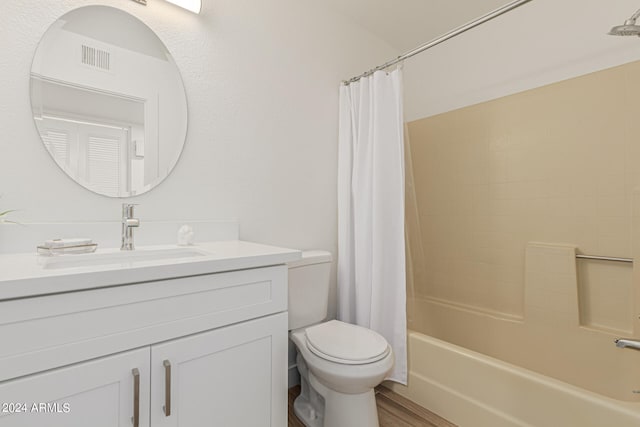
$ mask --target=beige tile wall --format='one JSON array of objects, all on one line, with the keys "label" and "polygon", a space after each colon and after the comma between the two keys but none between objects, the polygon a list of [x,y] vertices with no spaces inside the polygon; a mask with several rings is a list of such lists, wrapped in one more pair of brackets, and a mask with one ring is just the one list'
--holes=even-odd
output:
[{"label": "beige tile wall", "polygon": [[[410,282],[409,323],[411,328],[627,401],[638,398],[630,393],[636,381],[640,390],[640,370],[637,379],[605,382],[599,374],[582,381],[584,373],[575,369],[602,369],[598,358],[589,356],[576,363],[575,358],[586,352],[602,355],[608,363],[621,352],[608,348],[601,353],[593,347],[594,340],[608,347],[617,334],[639,334],[635,288],[631,265],[580,260],[576,265],[572,292],[567,292],[567,278],[548,277],[547,285],[527,290],[525,250],[529,241],[568,245],[581,253],[633,258],[635,241],[632,230],[634,190],[640,183],[640,121],[635,106],[640,94],[640,62],[636,62],[409,123],[408,144],[407,221],[412,278]],[[561,345],[544,355],[551,362],[542,364],[531,351],[510,349],[492,334],[526,345],[526,334],[554,334],[538,324],[570,323],[555,340],[577,346],[575,352]],[[560,310],[550,310],[568,304],[576,308],[573,321]],[[621,365],[611,377],[623,379],[625,366]],[[544,313],[525,307],[525,296]],[[625,352],[622,359],[635,360]],[[546,260],[553,265],[553,255]],[[640,352],[635,363],[640,366]]]}]

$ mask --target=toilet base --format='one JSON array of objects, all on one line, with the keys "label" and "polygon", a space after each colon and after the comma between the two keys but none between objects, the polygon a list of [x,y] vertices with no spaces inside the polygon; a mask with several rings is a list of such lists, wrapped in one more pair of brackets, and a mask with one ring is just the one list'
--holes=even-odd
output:
[{"label": "toilet base", "polygon": [[315,391],[309,384],[308,377],[309,373],[307,365],[302,357],[298,354],[297,359],[297,366],[300,373],[301,387],[300,395],[294,400],[294,413],[306,427],[324,427],[324,398]]},{"label": "toilet base", "polygon": [[372,389],[364,393],[354,394],[345,394],[330,389],[319,382],[313,373],[309,371],[303,358],[298,354],[297,362],[301,377],[301,392],[294,404],[294,412],[306,427],[379,427],[378,416],[374,390]]},{"label": "toilet base", "polygon": [[[378,416],[374,390],[359,394],[344,394],[326,388],[322,391],[318,390],[319,393],[328,392],[324,395],[325,401],[324,426],[329,427],[379,427]],[[310,379],[314,387],[324,388],[311,374]]]},{"label": "toilet base", "polygon": [[309,400],[305,397],[301,395],[294,402],[294,413],[303,424],[307,427],[324,427],[324,421],[323,414],[318,413],[313,406]]}]

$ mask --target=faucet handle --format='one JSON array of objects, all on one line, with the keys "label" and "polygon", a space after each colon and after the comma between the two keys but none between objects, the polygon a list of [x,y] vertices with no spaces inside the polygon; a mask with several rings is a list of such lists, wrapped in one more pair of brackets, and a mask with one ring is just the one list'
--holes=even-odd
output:
[{"label": "faucet handle", "polygon": [[129,203],[122,203],[122,214],[123,218],[129,218],[133,217],[134,213],[134,207],[138,205],[139,204]]}]

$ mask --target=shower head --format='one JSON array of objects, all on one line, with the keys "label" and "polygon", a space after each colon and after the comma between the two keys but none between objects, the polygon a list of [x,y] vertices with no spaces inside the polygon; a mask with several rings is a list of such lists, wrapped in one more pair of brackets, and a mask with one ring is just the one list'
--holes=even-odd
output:
[{"label": "shower head", "polygon": [[640,36],[640,25],[636,25],[636,21],[640,15],[640,9],[629,18],[625,21],[623,25],[615,26],[610,30],[609,35],[622,36]]},{"label": "shower head", "polygon": [[624,25],[614,26],[607,35],[622,36],[640,36],[640,25],[635,25],[635,20],[631,21],[632,20],[627,20]]}]

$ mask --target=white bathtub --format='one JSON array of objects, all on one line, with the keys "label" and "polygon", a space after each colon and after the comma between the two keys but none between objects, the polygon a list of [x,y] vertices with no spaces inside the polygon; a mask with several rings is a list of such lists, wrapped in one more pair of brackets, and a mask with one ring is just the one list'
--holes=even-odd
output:
[{"label": "white bathtub", "polygon": [[618,401],[568,384],[434,338],[409,330],[409,383],[407,387],[396,384],[388,384],[393,390],[462,427],[497,427],[510,426],[561,427],[625,427],[640,426],[640,403]]}]

